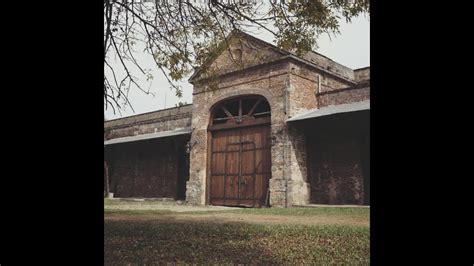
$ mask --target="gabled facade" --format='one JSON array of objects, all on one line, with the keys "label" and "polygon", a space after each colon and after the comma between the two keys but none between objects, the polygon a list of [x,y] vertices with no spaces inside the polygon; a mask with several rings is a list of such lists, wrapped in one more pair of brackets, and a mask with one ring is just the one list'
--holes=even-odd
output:
[{"label": "gabled facade", "polygon": [[[369,204],[369,144],[370,68],[353,70],[311,51],[300,57],[244,33],[234,32],[226,40],[229,46],[224,45],[189,80],[193,85],[193,104],[186,106],[105,122],[105,145],[109,177],[109,189],[117,196],[182,198],[191,204],[204,205],[208,204],[253,207],[271,206],[286,207],[311,204]],[[118,160],[126,150],[126,144],[138,150],[137,154],[125,159]],[[138,145],[153,147],[149,153],[140,157]],[[171,152],[162,156],[152,152],[165,149]],[[167,163],[158,159],[164,156],[171,156]],[[126,167],[142,170],[119,170]],[[143,189],[147,184],[154,184],[149,189]],[[171,162],[177,158],[183,163]],[[127,188],[136,192],[127,194]],[[167,189],[174,191],[166,194]]]}]

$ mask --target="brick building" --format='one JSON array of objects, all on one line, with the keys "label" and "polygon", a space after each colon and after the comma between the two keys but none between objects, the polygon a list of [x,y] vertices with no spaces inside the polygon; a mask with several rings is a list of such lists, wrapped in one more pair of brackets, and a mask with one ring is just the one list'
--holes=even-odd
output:
[{"label": "brick building", "polygon": [[189,80],[193,86],[193,104],[104,122],[104,140],[106,175],[104,185],[115,197],[172,198],[186,200],[189,204],[258,207],[264,206],[283,207],[312,204],[346,204],[369,205],[370,161],[369,141],[370,83],[370,68],[350,69],[320,54],[310,51],[301,57],[244,33],[234,32],[228,38],[228,46],[222,44],[203,66],[196,71]]}]

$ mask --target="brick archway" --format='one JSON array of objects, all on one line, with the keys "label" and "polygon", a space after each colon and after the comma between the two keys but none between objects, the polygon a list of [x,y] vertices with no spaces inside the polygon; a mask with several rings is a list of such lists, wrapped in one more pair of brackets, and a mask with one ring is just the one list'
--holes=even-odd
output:
[{"label": "brick archway", "polygon": [[[237,90],[220,90],[203,92],[195,95],[193,99],[193,116],[192,123],[193,131],[191,139],[192,147],[190,154],[190,177],[186,187],[186,201],[192,204],[199,205],[209,204],[209,185],[208,178],[209,174],[210,160],[208,153],[210,146],[210,138],[208,128],[211,117],[211,111],[213,106],[224,100],[236,97],[249,95],[260,96],[264,98],[268,103],[272,112],[271,119],[271,135],[275,131],[273,125],[280,126],[280,121],[276,121],[273,114],[275,109],[281,109],[277,100],[280,97],[274,95],[267,90],[263,89],[247,89],[241,88]],[[281,120],[281,110],[277,115]],[[274,159],[272,153],[272,163]]]},{"label": "brick archway", "polygon": [[212,107],[210,125],[209,123],[208,168],[207,187],[209,204],[216,205],[254,207],[268,206],[269,196],[268,189],[271,176],[271,134],[270,121],[271,113],[269,104],[264,97],[253,95],[227,98]]}]

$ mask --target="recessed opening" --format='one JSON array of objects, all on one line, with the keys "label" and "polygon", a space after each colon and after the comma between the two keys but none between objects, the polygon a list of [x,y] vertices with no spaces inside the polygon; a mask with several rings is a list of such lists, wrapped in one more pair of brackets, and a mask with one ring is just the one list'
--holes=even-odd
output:
[{"label": "recessed opening", "polygon": [[263,97],[259,96],[248,96],[250,97],[239,98],[226,101],[218,105],[214,109],[212,123],[213,125],[229,123],[239,123],[243,120],[250,120],[260,118],[270,117],[270,107],[267,101]]},{"label": "recessed opening", "polygon": [[232,55],[233,59],[239,62],[242,60],[242,53],[241,49],[236,49],[232,50]]}]

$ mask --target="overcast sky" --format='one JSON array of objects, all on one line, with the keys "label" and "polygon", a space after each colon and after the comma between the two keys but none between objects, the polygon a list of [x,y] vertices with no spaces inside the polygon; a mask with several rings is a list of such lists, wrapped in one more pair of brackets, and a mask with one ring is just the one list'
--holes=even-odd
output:
[{"label": "overcast sky", "polygon": [[[341,20],[340,23],[340,34],[336,36],[331,36],[331,40],[327,35],[321,36],[318,40],[319,49],[314,50],[337,62],[354,69],[365,67],[370,65],[370,43],[369,16],[362,15],[352,20],[352,23],[348,24]],[[132,89],[129,93],[128,97],[135,111],[134,113],[130,107],[123,108],[121,116],[119,113],[114,114],[111,108],[104,110],[105,116],[107,120],[123,117],[154,111],[161,109],[173,107],[180,101],[183,102],[192,103],[192,85],[187,82],[187,78],[179,84],[183,87],[183,96],[180,100],[176,95],[160,72],[155,71],[153,73],[154,79],[150,81],[143,80],[140,82],[144,88],[149,88],[155,95],[148,95],[137,89]],[[155,69],[153,59],[145,54],[137,55],[137,59],[146,68]],[[252,35],[273,44],[273,39],[271,33],[263,32],[256,32]],[[137,77],[145,79],[146,78],[136,73]]]}]

